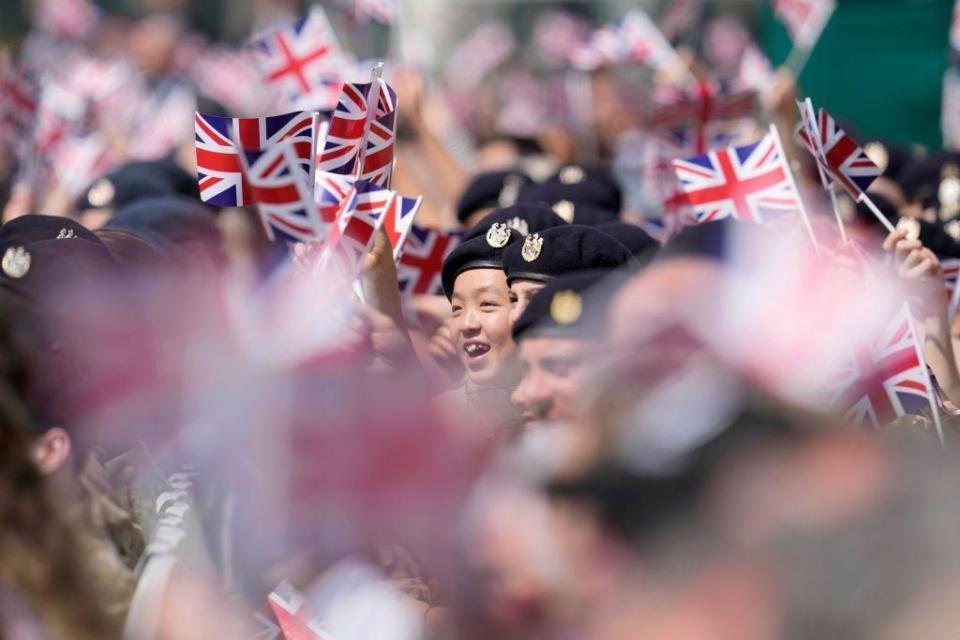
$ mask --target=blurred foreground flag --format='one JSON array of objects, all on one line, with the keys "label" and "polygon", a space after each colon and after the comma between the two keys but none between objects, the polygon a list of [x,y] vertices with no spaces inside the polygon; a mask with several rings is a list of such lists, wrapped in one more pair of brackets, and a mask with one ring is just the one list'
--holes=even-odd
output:
[{"label": "blurred foreground flag", "polygon": [[[321,218],[313,198],[313,192],[309,177],[303,170],[303,157],[297,150],[297,142],[289,138],[281,143],[268,146],[266,151],[242,150],[241,161],[250,202],[257,205],[266,234],[272,240],[282,239],[293,242],[307,242],[319,239],[326,226]],[[308,153],[306,162],[310,162]]]},{"label": "blurred foreground flag", "polygon": [[441,276],[444,258],[461,242],[462,233],[445,231],[421,226],[413,224],[407,237],[401,246],[399,254],[396,253],[399,285],[401,292],[406,295],[443,295]]},{"label": "blurred foreground flag", "polygon": [[395,21],[398,13],[399,0],[355,0],[355,7],[356,15],[360,18],[371,18],[376,21],[383,24],[389,24]]},{"label": "blurred foreground flag", "polygon": [[754,222],[766,222],[803,214],[803,206],[775,132],[771,132],[755,143],[739,147],[730,147],[673,162],[673,169],[678,181],[681,201],[692,208],[698,224],[729,217]]},{"label": "blurred foreground flag", "polygon": [[878,335],[855,346],[847,366],[836,373],[832,405],[849,419],[879,428],[906,414],[919,414],[928,410],[937,415],[931,382],[922,355],[920,344],[908,306],[905,302],[891,321]]},{"label": "blurred foreground flag", "polygon": [[289,108],[328,110],[334,108],[339,90],[343,67],[347,60],[343,53],[334,31],[320,5],[313,5],[308,15],[289,26],[272,32],[253,41],[251,45],[266,84],[281,93],[281,104]]},{"label": "blurred foreground flag", "polygon": [[773,0],[773,8],[776,16],[784,25],[789,33],[795,47],[803,49],[812,49],[816,43],[836,7],[834,0]]},{"label": "blurred foreground flag", "polygon": [[233,207],[253,204],[241,167],[241,163],[235,139],[241,148],[247,151],[265,151],[280,142],[290,139],[294,150],[300,161],[298,165],[308,179],[312,176],[312,161],[314,131],[316,127],[316,115],[306,112],[294,112],[281,115],[256,118],[229,118],[209,115],[196,112],[195,117],[195,146],[200,194],[203,201],[216,206]]},{"label": "blurred foreground flag", "polygon": [[[319,156],[317,170],[350,176],[389,188],[391,182],[394,154],[397,99],[396,92],[385,82],[378,78],[370,83],[345,83],[336,109],[331,118]],[[369,104],[376,102],[371,113]]]}]

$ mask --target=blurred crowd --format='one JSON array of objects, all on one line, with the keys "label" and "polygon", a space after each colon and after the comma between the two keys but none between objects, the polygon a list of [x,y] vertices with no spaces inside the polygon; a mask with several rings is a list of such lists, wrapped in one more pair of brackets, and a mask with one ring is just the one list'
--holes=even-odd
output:
[{"label": "blurred crowd", "polygon": [[[464,15],[449,52],[392,36],[415,11],[409,2],[321,3],[343,47],[324,84],[293,98],[268,82],[249,47],[201,35],[190,3],[153,0],[119,12],[80,0],[23,2],[31,26],[0,49],[0,640],[254,638],[276,640],[557,639],[902,639],[958,637],[960,584],[960,467],[954,467],[960,418],[960,153],[873,138],[842,122],[879,174],[862,196],[824,188],[824,170],[794,133],[801,119],[798,57],[774,68],[750,34],[760,3],[641,2],[660,36],[643,51],[606,46],[616,27],[598,21],[593,3],[527,3],[531,24],[522,35],[509,20]],[[366,241],[355,273],[327,267],[327,238],[279,237],[257,205],[215,206],[202,196],[200,114],[240,119],[306,109],[333,123],[344,83],[377,80],[374,62],[350,51],[376,52],[398,105],[390,190],[420,200],[404,258],[383,226]],[[674,161],[772,136],[805,207],[802,217],[693,216],[674,176]],[[253,39],[321,6],[289,1],[241,3]]]}]

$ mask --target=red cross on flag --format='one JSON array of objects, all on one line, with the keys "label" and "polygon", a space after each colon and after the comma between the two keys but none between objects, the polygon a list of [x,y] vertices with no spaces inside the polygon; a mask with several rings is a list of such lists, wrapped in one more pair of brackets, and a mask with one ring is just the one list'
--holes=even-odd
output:
[{"label": "red cross on flag", "polygon": [[251,46],[267,84],[282,94],[280,107],[285,108],[331,110],[335,108],[342,79],[342,70],[347,60],[343,53],[335,33],[321,7],[313,4],[308,15],[291,25],[272,32],[254,41]]}]

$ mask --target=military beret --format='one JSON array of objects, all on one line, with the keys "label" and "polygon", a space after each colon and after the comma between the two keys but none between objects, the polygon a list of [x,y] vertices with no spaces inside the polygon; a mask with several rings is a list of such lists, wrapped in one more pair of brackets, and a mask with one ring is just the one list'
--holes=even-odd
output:
[{"label": "military beret", "polygon": [[170,193],[199,199],[199,189],[197,179],[174,161],[169,159],[160,159],[131,162],[123,166],[127,173],[144,174],[149,174],[160,179],[168,185]]},{"label": "military beret", "polygon": [[[896,224],[899,215],[895,206],[884,196],[878,193],[870,193],[869,196],[871,200],[876,207],[891,224]],[[881,227],[882,225],[875,215],[865,202],[858,202],[854,204],[857,217],[860,221],[869,226]],[[847,202],[852,202],[848,198]]]},{"label": "military beret", "polygon": [[939,152],[908,164],[902,171],[899,180],[908,201],[917,202],[925,209],[932,208],[938,210],[942,219],[948,219],[960,213],[960,154],[953,152]]},{"label": "military beret", "polygon": [[633,256],[639,259],[648,257],[660,247],[659,243],[637,225],[620,221],[614,221],[600,224],[593,227],[612,236],[629,249]]},{"label": "military beret", "polygon": [[498,209],[492,212],[464,233],[464,240],[468,240],[485,234],[495,224],[503,224],[525,236],[548,228],[565,225],[566,221],[559,216],[547,206],[537,203],[524,202]]},{"label": "military beret", "polygon": [[867,155],[882,171],[882,175],[898,182],[903,170],[914,161],[914,154],[908,147],[888,140],[870,140],[864,143],[863,148]]},{"label": "military beret", "polygon": [[43,240],[78,238],[93,242],[99,242],[98,238],[92,231],[73,219],[57,216],[29,214],[14,219],[0,226],[0,249],[13,245],[24,245]]},{"label": "military beret", "polygon": [[613,222],[619,220],[619,214],[614,211],[602,208],[592,204],[583,202],[578,203],[568,200],[561,200],[553,203],[552,208],[561,218],[570,223],[592,226],[609,222]]},{"label": "military beret", "polygon": [[113,218],[105,224],[104,228],[125,230],[136,234],[160,246],[176,247],[188,243],[200,243],[208,248],[212,256],[218,256],[221,242],[220,234],[210,209],[194,199],[173,195],[146,198],[128,205],[118,210]]},{"label": "military beret", "polygon": [[545,281],[573,272],[594,269],[610,270],[625,266],[639,266],[628,248],[611,236],[595,228],[581,225],[563,225],[532,234],[503,252],[502,264],[509,283],[518,278]]},{"label": "military beret", "polygon": [[86,280],[115,275],[118,271],[117,265],[102,242],[71,237],[67,238],[39,240],[25,245],[6,245],[0,260],[0,287],[21,295],[34,302],[45,303],[57,291],[69,290],[73,286]]},{"label": "military beret", "polygon": [[623,277],[608,270],[585,270],[563,275],[551,281],[531,298],[530,302],[512,328],[513,339],[517,340],[535,335],[566,337],[582,336],[587,337],[600,335],[604,332],[608,308],[614,290],[624,282]]},{"label": "military beret", "polygon": [[474,269],[485,268],[502,269],[502,255],[505,248],[522,239],[521,234],[503,224],[498,223],[492,226],[484,236],[477,236],[460,244],[448,255],[444,261],[441,274],[443,290],[448,299],[452,298],[453,288],[456,278],[463,272]]},{"label": "military beret", "polygon": [[491,207],[504,207],[512,205],[516,202],[520,192],[525,186],[531,184],[532,180],[525,174],[518,170],[511,170],[482,173],[474,177],[461,196],[457,204],[456,212],[458,220],[462,223],[472,214],[481,209]]},{"label": "military beret", "polygon": [[159,174],[137,166],[125,165],[95,180],[83,193],[78,201],[76,209],[80,210],[105,208],[118,209],[141,199],[171,194],[176,192],[169,181]]},{"label": "military beret", "polygon": [[[558,202],[568,201],[578,205],[592,205],[600,210],[612,212],[613,219],[617,217],[622,207],[622,192],[615,178],[608,170],[598,167],[587,168],[576,165],[567,165],[545,181],[539,184],[533,184],[521,190],[520,201],[542,202],[552,207]],[[561,217],[566,217],[561,213]]]},{"label": "military beret", "polygon": [[[937,223],[931,223],[924,220],[915,220],[919,227],[919,241],[926,247],[942,258],[960,258],[960,243],[957,238],[952,236],[948,227]],[[951,226],[955,223],[947,223]]]},{"label": "military beret", "polygon": [[[653,261],[659,263],[678,258],[703,258],[719,262],[723,262],[727,259],[733,226],[741,224],[731,218],[726,218],[684,228],[667,242],[658,252]],[[740,225],[745,230],[763,229],[758,225]]]}]

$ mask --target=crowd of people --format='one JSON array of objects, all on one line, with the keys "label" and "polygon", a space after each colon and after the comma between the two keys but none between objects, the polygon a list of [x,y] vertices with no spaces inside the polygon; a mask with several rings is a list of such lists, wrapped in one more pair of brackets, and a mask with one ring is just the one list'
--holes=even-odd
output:
[{"label": "crowd of people", "polygon": [[[205,41],[188,26],[189,2],[147,1],[138,13],[112,15],[84,2],[35,2],[33,29],[0,49],[0,638],[13,640],[253,638],[276,640],[561,639],[953,638],[960,627],[953,599],[960,588],[955,454],[960,402],[960,153],[863,138],[844,122],[879,174],[860,195],[823,189],[835,165],[804,150],[796,69],[743,70],[757,50],[739,19],[672,12],[676,0],[659,20],[666,39],[702,28],[704,47],[674,51],[695,84],[679,82],[672,61],[639,78],[623,60],[544,72],[522,55],[506,56],[473,79],[431,78],[414,64],[389,66],[385,76],[399,101],[391,190],[423,199],[415,222],[447,243],[422,292],[403,287],[408,271],[384,226],[368,240],[356,273],[326,267],[324,239],[293,242],[264,231],[257,205],[212,207],[199,188],[193,111],[233,117],[260,114],[278,104],[242,50]],[[762,137],[780,131],[786,171],[806,207],[786,216],[693,215],[673,176],[672,161]],[[587,22],[577,8],[544,6],[544,59],[572,50]],[[253,2],[257,28],[276,26],[306,10],[297,2]],[[744,104],[713,121],[674,115],[710,103]],[[677,143],[677,122],[697,133]]]}]

